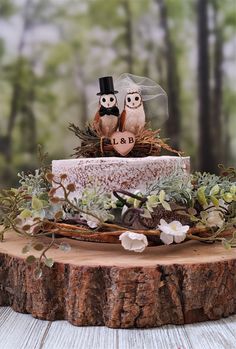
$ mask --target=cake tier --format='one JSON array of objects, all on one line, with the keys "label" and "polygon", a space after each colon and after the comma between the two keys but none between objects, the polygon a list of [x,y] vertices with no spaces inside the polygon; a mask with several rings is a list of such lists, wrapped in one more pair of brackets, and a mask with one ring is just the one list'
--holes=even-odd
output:
[{"label": "cake tier", "polygon": [[61,160],[54,160],[52,163],[52,171],[55,176],[58,177],[62,174],[67,174],[67,183],[74,183],[76,186],[76,192],[73,193],[73,196],[80,195],[83,189],[88,186],[97,186],[107,192],[123,189],[129,190],[138,189],[142,190],[150,183],[159,178],[167,176],[177,171],[183,170],[185,174],[190,172],[190,157],[161,156],[155,157],[149,156],[151,157],[139,158],[121,158],[117,157],[97,158],[85,158]]}]

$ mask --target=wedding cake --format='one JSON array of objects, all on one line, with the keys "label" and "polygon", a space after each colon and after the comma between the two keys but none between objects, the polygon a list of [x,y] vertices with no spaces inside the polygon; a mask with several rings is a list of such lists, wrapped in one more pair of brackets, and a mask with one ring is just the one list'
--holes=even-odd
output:
[{"label": "wedding cake", "polygon": [[[158,133],[146,127],[146,113],[158,113],[161,118],[164,110],[167,114],[167,101],[166,94],[162,88],[151,80],[146,78],[140,78],[126,73],[116,82],[116,86],[119,90],[119,97],[115,97],[118,91],[114,89],[112,77],[104,77],[99,79],[100,89],[98,106],[92,126],[84,133],[80,133],[81,145],[78,151],[79,158],[75,159],[53,160],[52,165],[52,171],[57,179],[63,174],[68,175],[64,183],[74,183],[76,187],[73,196],[80,196],[84,189],[89,186],[96,186],[108,193],[118,190],[142,190],[156,180],[180,172],[183,176],[190,171],[190,158],[181,156],[160,156],[161,149],[165,144],[159,137]],[[120,114],[119,105],[124,105],[124,109]],[[64,195],[59,189],[57,195]],[[167,149],[177,153],[167,145]],[[90,153],[85,151],[91,148]]]}]

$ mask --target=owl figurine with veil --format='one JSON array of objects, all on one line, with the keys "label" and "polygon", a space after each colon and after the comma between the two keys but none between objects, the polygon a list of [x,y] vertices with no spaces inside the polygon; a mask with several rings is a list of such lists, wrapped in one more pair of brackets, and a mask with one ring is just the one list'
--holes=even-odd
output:
[{"label": "owl figurine with veil", "polygon": [[152,121],[159,127],[168,117],[168,108],[167,95],[163,89],[151,79],[137,76],[131,74],[125,73],[118,78],[115,83],[116,88],[120,91],[118,98],[118,103],[122,111],[120,119],[120,131],[128,131],[136,135],[144,128],[147,121]]}]

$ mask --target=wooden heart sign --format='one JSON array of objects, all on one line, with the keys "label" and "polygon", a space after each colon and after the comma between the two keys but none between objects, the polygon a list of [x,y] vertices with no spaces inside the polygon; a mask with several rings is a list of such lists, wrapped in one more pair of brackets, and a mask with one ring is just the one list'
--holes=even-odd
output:
[{"label": "wooden heart sign", "polygon": [[135,144],[135,138],[134,134],[128,131],[120,132],[118,131],[113,133],[110,139],[113,147],[120,155],[124,156],[128,154],[133,148]]}]

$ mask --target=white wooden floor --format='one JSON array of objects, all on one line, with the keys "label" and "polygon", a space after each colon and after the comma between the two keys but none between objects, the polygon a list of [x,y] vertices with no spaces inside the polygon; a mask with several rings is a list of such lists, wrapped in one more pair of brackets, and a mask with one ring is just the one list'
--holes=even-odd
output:
[{"label": "white wooden floor", "polygon": [[116,330],[103,327],[75,327],[64,321],[49,322],[34,319],[31,315],[27,315],[16,313],[8,307],[0,307],[0,349],[86,349],[236,349],[236,316],[214,322],[208,322],[182,326],[174,326],[170,325],[159,328],[147,330]]}]

